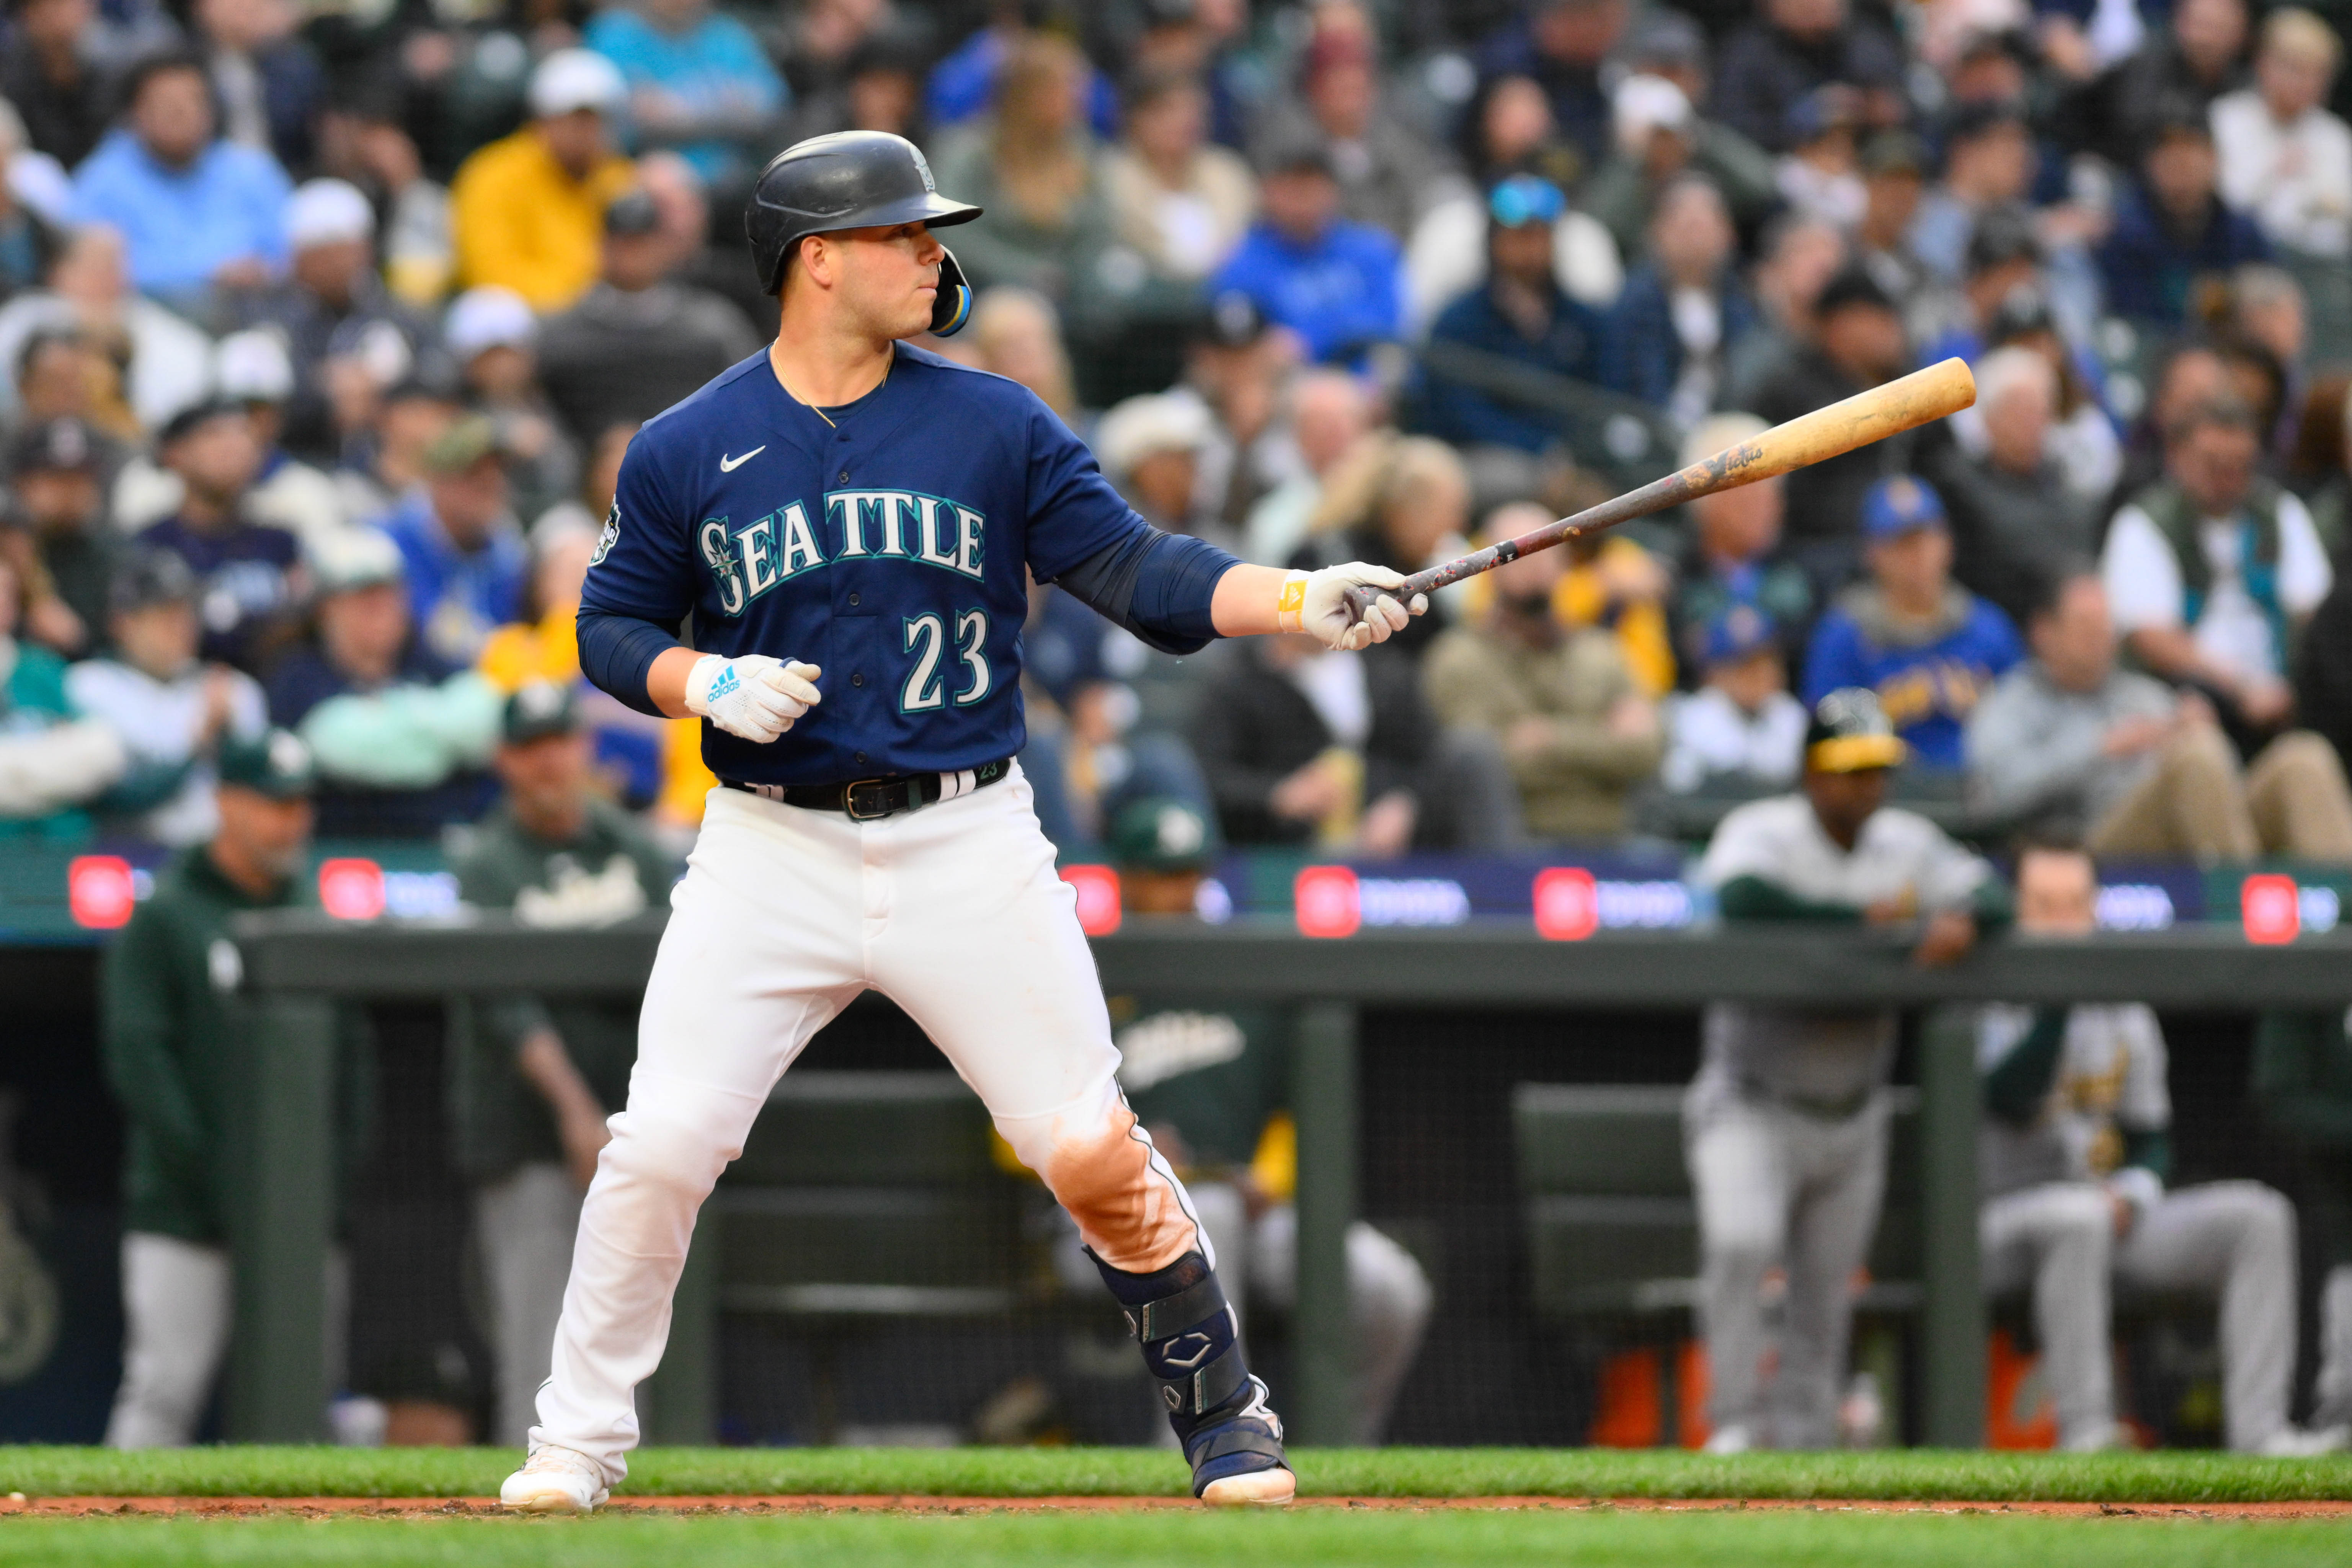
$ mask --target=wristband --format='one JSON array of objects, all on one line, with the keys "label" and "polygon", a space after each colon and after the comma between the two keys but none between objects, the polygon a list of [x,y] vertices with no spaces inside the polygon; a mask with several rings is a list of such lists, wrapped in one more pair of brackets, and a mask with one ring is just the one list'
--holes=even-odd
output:
[{"label": "wristband", "polygon": [[1276,609],[1276,616],[1278,631],[1294,633],[1303,631],[1304,604],[1309,574],[1295,571],[1288,574],[1279,590]]}]

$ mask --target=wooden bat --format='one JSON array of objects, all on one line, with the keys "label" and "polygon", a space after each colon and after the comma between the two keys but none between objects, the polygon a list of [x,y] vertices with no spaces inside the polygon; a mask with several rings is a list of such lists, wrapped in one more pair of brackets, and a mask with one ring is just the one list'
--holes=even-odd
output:
[{"label": "wooden bat", "polygon": [[1778,476],[1859,448],[1972,405],[1977,395],[1973,376],[1965,361],[1952,358],[1780,425],[1662,479],[1539,529],[1411,575],[1396,589],[1349,588],[1344,598],[1354,619],[1360,620],[1382,593],[1409,604],[1413,595],[1430,592],[1573,538],[1721,491]]}]

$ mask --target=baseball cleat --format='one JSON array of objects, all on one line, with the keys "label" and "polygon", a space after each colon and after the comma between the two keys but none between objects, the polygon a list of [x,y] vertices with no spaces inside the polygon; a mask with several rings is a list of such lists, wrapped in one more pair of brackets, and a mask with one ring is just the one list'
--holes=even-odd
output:
[{"label": "baseball cleat", "polygon": [[1276,1505],[1290,1503],[1296,1492],[1296,1477],[1286,1465],[1281,1420],[1267,1405],[1265,1385],[1253,1375],[1248,1400],[1229,1416],[1202,1424],[1183,1444],[1193,1472],[1193,1490],[1200,1500],[1213,1506]]},{"label": "baseball cleat", "polygon": [[609,1497],[602,1468],[586,1455],[551,1444],[543,1444],[530,1455],[524,1467],[507,1479],[500,1489],[500,1504],[509,1510],[539,1513],[587,1513]]}]

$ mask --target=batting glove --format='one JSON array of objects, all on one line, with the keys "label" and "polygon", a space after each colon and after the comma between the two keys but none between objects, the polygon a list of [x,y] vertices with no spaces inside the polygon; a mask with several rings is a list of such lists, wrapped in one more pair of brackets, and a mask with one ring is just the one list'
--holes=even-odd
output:
[{"label": "batting glove", "polygon": [[1389,568],[1362,563],[1348,563],[1307,574],[1293,573],[1283,589],[1277,618],[1283,631],[1306,631],[1331,649],[1354,651],[1385,640],[1405,626],[1411,616],[1427,612],[1427,595],[1414,595],[1409,607],[1386,593],[1378,596],[1360,620],[1356,618],[1343,597],[1349,587],[1394,588],[1404,583],[1403,575]]},{"label": "batting glove", "polygon": [[760,743],[772,742],[822,698],[813,682],[821,673],[818,666],[755,655],[729,659],[712,654],[702,658],[689,669],[685,690],[686,707],[730,733]]}]

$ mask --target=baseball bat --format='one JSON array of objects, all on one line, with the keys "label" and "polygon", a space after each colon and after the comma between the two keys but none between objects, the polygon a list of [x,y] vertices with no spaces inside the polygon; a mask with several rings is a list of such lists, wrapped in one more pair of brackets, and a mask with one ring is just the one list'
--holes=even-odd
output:
[{"label": "baseball bat", "polygon": [[1360,620],[1381,593],[1402,602],[1571,539],[1712,494],[1783,474],[1866,446],[1972,405],[1977,395],[1972,374],[1964,360],[1952,358],[1793,419],[1630,492],[1527,533],[1408,576],[1396,590],[1352,586],[1343,595],[1354,619]]}]

